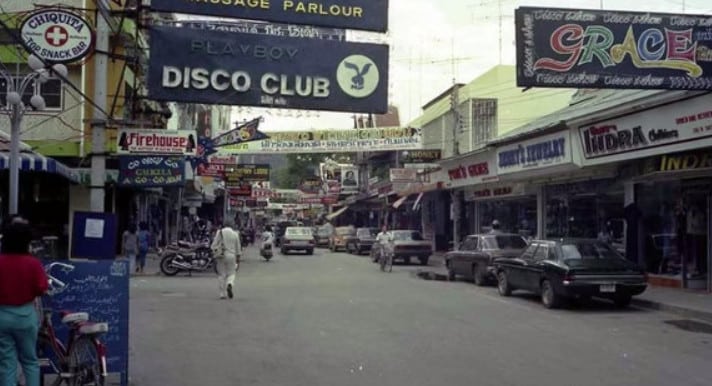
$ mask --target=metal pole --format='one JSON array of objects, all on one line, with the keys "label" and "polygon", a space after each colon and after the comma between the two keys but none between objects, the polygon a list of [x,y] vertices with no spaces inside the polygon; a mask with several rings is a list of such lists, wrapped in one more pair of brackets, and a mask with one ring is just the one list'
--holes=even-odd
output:
[{"label": "metal pole", "polygon": [[[106,111],[107,101],[107,78],[108,66],[106,53],[109,49],[109,27],[101,12],[97,12],[96,51],[94,70],[94,100],[96,105],[93,110],[90,188],[90,209],[94,212],[104,212],[106,159],[105,152],[105,129],[108,117],[102,111]],[[98,1],[96,7],[100,9],[105,6],[104,1]]]},{"label": "metal pole", "polygon": [[13,215],[18,214],[19,188],[19,166],[20,156],[19,152],[20,142],[20,129],[23,113],[21,105],[17,104],[12,106],[12,110],[10,118],[11,122],[11,139],[10,148],[9,171],[10,184],[9,189],[9,215]]}]

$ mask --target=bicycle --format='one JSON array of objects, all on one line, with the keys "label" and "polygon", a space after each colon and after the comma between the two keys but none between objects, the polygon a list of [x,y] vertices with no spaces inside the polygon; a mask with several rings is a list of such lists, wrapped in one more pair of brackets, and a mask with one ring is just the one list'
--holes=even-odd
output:
[{"label": "bicycle", "polygon": [[[50,307],[44,307],[41,300],[37,302],[41,319],[38,342],[38,355],[41,367],[51,367],[53,372],[58,374],[51,386],[58,386],[62,385],[73,386],[86,385],[103,386],[107,375],[106,362],[106,347],[98,338],[108,331],[108,323],[98,323],[90,322],[88,312],[62,312],[62,323],[68,326],[69,332],[66,346],[56,335],[52,322],[52,311]],[[54,267],[59,267],[65,272],[70,272],[75,268],[69,264],[54,262],[45,267],[50,283],[50,288],[47,294],[50,298],[54,295],[59,294],[67,288],[67,284],[52,276],[51,272]],[[44,375],[42,375],[42,384],[44,384]]]},{"label": "bicycle", "polygon": [[387,253],[389,252],[384,249],[382,249],[379,255],[380,269],[384,272],[392,272],[393,260],[393,254],[391,253]]}]

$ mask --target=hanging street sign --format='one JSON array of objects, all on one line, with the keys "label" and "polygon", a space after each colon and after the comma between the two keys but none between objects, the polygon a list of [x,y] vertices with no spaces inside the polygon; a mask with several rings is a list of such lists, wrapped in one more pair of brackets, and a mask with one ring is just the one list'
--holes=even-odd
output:
[{"label": "hanging street sign", "polygon": [[124,157],[120,157],[120,162],[119,177],[117,182],[120,186],[143,187],[157,187],[180,186],[184,185],[184,158],[173,156],[128,156]]},{"label": "hanging street sign", "polygon": [[119,129],[117,137],[118,142],[117,147],[117,154],[123,155],[130,154],[156,154],[177,155],[196,156],[196,146],[195,131],[141,130],[143,129]]},{"label": "hanging street sign", "polygon": [[20,27],[20,35],[26,47],[35,55],[44,60],[53,63],[69,63],[81,60],[92,52],[94,44],[94,33],[88,21],[76,14],[68,11],[57,9],[43,9],[31,13],[24,19]]},{"label": "hanging street sign", "polygon": [[184,0],[151,0],[151,10],[161,12],[216,16],[225,18],[248,19],[291,24],[300,24],[351,29],[384,32],[388,29],[388,0],[311,0],[307,1],[287,0],[218,0],[206,1]]},{"label": "hanging street sign", "polygon": [[651,89],[712,90],[712,16],[587,10],[519,7],[515,13],[517,57],[517,85],[523,87],[608,88],[625,89]]},{"label": "hanging street sign", "polygon": [[388,109],[388,65],[389,49],[387,45],[343,42],[199,30],[175,27],[152,27],[150,34],[151,45],[148,78],[149,98],[162,101],[215,104],[370,113],[386,113]]}]

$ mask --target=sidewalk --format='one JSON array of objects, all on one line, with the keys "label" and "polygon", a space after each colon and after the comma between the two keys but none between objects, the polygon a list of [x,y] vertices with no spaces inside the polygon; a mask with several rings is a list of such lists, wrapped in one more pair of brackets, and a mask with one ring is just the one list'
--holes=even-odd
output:
[{"label": "sidewalk", "polygon": [[[712,294],[698,291],[688,291],[676,289],[649,286],[644,293],[638,296],[634,297],[631,304],[637,307],[662,311],[678,315],[682,317],[698,319],[712,322]],[[442,281],[447,280],[447,271],[444,264],[444,253],[435,253],[430,260],[429,267],[421,269],[417,272],[417,276],[423,279],[430,280],[438,280]]]}]

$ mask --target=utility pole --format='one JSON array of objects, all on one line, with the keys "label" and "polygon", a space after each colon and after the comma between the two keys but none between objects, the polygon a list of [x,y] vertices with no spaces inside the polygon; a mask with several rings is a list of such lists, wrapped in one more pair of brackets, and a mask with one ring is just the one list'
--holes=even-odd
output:
[{"label": "utility pole", "polygon": [[[459,155],[459,142],[458,137],[461,130],[461,118],[459,110],[460,101],[459,100],[459,91],[460,87],[453,78],[453,84],[451,92],[451,111],[453,118],[452,128],[453,142],[453,150],[452,155],[453,157]],[[453,250],[459,250],[460,231],[461,205],[460,196],[456,190],[451,191],[451,196],[453,231]]]},{"label": "utility pole", "polygon": [[107,74],[108,70],[107,55],[109,48],[109,37],[110,31],[108,23],[104,16],[109,10],[106,0],[96,1],[97,11],[96,43],[95,50],[97,54],[94,58],[94,98],[95,104],[91,123],[92,131],[91,165],[90,184],[90,211],[95,212],[105,212],[105,178],[106,170],[105,129],[109,118],[105,113],[107,105]]}]

